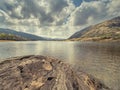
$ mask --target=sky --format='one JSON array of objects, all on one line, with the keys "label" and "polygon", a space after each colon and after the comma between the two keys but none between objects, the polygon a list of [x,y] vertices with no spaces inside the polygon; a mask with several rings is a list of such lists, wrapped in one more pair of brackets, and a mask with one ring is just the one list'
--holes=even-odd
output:
[{"label": "sky", "polygon": [[0,0],[0,28],[5,28],[23,32],[25,32],[33,34],[40,36],[52,38],[67,38],[73,34],[74,33],[90,25],[93,25],[118,16],[120,15],[120,0]]}]

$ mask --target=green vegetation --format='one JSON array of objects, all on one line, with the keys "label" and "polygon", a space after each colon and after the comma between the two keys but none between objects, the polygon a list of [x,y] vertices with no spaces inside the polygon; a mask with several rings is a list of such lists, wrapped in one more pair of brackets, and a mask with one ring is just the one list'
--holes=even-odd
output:
[{"label": "green vegetation", "polygon": [[105,34],[101,36],[101,39],[110,39],[110,38],[114,40],[119,39],[120,39],[120,34],[108,33],[109,34]]},{"label": "green vegetation", "polygon": [[28,39],[22,38],[22,37],[10,34],[0,33],[0,40],[8,40],[19,41],[26,40]]}]

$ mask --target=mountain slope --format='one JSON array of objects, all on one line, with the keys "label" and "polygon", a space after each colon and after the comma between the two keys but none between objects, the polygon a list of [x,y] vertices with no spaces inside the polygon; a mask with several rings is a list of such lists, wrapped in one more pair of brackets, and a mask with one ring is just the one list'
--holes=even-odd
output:
[{"label": "mountain slope", "polygon": [[0,33],[0,40],[6,40],[19,41],[24,41],[28,40],[28,39],[18,36],[10,34]]},{"label": "mountain slope", "polygon": [[0,33],[10,34],[24,38],[28,39],[29,40],[47,40],[45,38],[34,35],[22,32],[15,31],[13,30],[0,28]]},{"label": "mountain slope", "polygon": [[79,41],[80,40],[84,40],[82,41],[87,40],[93,40],[91,41],[97,40],[95,41],[100,40],[120,40],[120,17],[115,17],[117,18],[114,18],[110,20],[108,20],[99,24],[88,27],[78,32],[77,32],[70,37],[69,39],[72,40]]},{"label": "mountain slope", "polygon": [[70,39],[75,38],[79,38],[80,37],[89,30],[90,30],[91,26],[88,27],[83,29],[77,32],[68,38]]}]

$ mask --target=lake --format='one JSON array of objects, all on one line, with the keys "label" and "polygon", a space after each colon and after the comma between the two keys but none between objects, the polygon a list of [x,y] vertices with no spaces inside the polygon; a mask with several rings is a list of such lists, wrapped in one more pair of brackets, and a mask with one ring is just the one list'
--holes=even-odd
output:
[{"label": "lake", "polygon": [[120,42],[118,43],[112,43],[103,42],[105,43],[89,42],[74,42],[50,41],[26,41],[24,42],[0,42],[0,59],[4,59],[10,57],[26,55],[38,55],[51,56],[62,60],[70,64],[74,67],[84,71],[92,75],[101,80],[108,86],[114,90],[120,90]]}]

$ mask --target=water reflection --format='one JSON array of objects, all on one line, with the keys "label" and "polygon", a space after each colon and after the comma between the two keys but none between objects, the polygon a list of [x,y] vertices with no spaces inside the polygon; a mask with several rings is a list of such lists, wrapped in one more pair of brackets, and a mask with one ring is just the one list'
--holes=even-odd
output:
[{"label": "water reflection", "polygon": [[[88,72],[89,73],[95,76],[97,76],[97,78],[102,79],[106,84],[112,88],[114,89],[112,90],[119,90],[120,88],[120,84],[119,86],[120,80],[120,48],[119,43],[93,43],[95,44],[91,43],[85,43],[87,44],[82,45],[84,44],[77,44],[76,47],[76,49],[79,54],[79,56],[77,58],[79,57],[79,60],[77,60],[77,65],[79,62],[79,65],[80,69],[81,69]],[[77,47],[81,48],[80,52],[77,48]]]},{"label": "water reflection", "polygon": [[93,75],[101,80],[103,80],[104,83],[112,88],[114,89],[112,90],[119,90],[120,88],[120,84],[119,86],[120,80],[120,43],[102,43],[84,42],[85,43],[77,42],[48,42],[44,41],[40,42],[41,41],[37,41],[33,42],[0,42],[0,58],[6,58],[15,56],[28,55],[39,55],[52,56],[63,60],[69,63],[76,67],[74,68],[79,68],[79,70],[83,70]]}]

